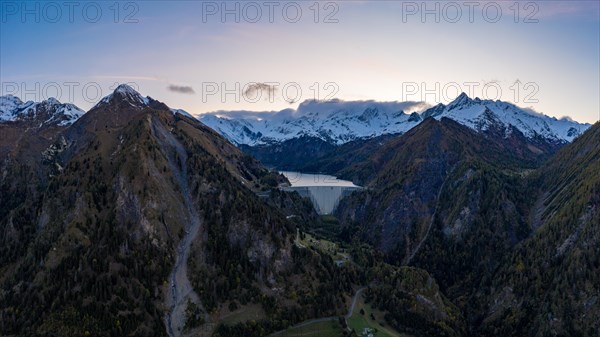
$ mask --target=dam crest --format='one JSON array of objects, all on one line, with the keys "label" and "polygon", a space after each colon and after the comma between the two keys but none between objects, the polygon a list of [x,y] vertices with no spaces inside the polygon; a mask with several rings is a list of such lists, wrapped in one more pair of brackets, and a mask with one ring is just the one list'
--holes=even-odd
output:
[{"label": "dam crest", "polygon": [[339,204],[341,199],[355,191],[363,190],[363,188],[354,184],[350,181],[340,180],[333,176],[317,174],[309,174],[294,172],[281,172],[290,182],[291,186],[282,186],[281,190],[296,192],[301,196],[310,199],[317,213],[321,215],[328,215],[333,213]]}]

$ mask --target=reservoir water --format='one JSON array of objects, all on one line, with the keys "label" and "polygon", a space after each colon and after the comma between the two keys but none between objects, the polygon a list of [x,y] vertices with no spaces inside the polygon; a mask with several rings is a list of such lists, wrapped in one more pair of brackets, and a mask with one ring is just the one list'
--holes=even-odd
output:
[{"label": "reservoir water", "polygon": [[341,180],[333,176],[318,174],[309,174],[297,172],[291,172],[281,172],[290,182],[291,186],[281,188],[284,190],[297,192],[302,196],[310,199],[318,214],[325,215],[332,214],[338,206],[340,200],[345,196],[350,194],[355,191],[363,189],[362,187],[355,185],[351,181]]}]

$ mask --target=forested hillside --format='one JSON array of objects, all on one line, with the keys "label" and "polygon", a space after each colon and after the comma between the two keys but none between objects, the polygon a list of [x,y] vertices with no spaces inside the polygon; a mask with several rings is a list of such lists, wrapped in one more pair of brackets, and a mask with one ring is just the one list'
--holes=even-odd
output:
[{"label": "forested hillside", "polygon": [[[264,331],[279,329],[299,320],[337,313],[346,309],[344,297],[358,280],[355,272],[334,267],[332,261],[313,252],[295,247],[296,224],[285,218],[285,209],[301,210],[284,195],[275,193],[269,202],[261,200],[255,192],[267,190],[280,179],[267,171],[255,160],[245,155],[214,132],[189,117],[171,112],[164,104],[144,99],[129,88],[121,87],[72,126],[61,131],[45,152],[31,152],[39,160],[32,167],[12,165],[2,176],[2,209],[0,223],[3,242],[10,243],[2,246],[0,329],[8,335],[102,336],[160,336],[172,331],[178,336],[199,329],[210,334],[221,322],[212,318],[224,305],[232,306],[256,304],[265,308]],[[182,278],[174,267],[179,255],[189,257],[182,262],[189,268]],[[191,290],[170,305],[170,298],[190,282]],[[31,179],[37,169],[45,179]],[[191,244],[190,253],[183,254],[188,239]],[[188,308],[199,308],[190,315]],[[310,213],[299,218],[312,218]]]},{"label": "forested hillside", "polygon": [[[359,160],[337,171],[338,175],[366,185],[368,189],[344,199],[337,211],[342,239],[368,242],[384,252],[388,262],[398,265],[413,265],[428,271],[439,283],[443,293],[460,308],[468,320],[471,333],[495,336],[520,335],[544,336],[555,332],[565,335],[593,336],[598,327],[599,312],[595,299],[598,295],[597,280],[598,256],[595,243],[598,224],[598,182],[596,178],[600,162],[598,124],[546,161],[534,152],[524,152],[510,149],[528,149],[533,145],[523,137],[513,136],[513,143],[489,134],[484,137],[452,121],[426,121],[407,133],[384,143],[364,161]],[[335,161],[347,160],[352,157],[341,152]]]}]

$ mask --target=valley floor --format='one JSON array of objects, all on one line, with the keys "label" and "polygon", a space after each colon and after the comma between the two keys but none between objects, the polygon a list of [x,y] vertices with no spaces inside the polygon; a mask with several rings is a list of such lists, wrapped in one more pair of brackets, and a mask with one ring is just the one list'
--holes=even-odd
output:
[{"label": "valley floor", "polygon": [[[365,303],[363,293],[366,287],[359,288],[352,298],[348,312],[344,317],[348,329],[353,330],[360,335],[366,328],[371,332],[373,337],[412,337],[408,335],[398,333],[392,328],[384,324],[383,313],[376,309]],[[317,336],[322,337],[334,337],[342,336],[344,328],[340,324],[340,317],[335,316],[309,320],[296,325],[282,331],[271,334],[270,337],[280,336],[285,337]]]}]

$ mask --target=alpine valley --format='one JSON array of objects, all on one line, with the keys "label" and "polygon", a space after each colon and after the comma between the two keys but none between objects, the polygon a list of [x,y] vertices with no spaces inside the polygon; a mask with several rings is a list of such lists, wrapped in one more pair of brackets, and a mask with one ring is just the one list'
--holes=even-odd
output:
[{"label": "alpine valley", "polygon": [[[415,337],[600,336],[600,126],[549,117],[510,103],[459,96],[451,103],[429,107],[417,102],[305,101],[297,108],[274,112],[225,111],[203,114],[198,118],[121,85],[87,112],[54,99],[25,103],[15,96],[0,96],[0,336],[217,336],[224,337],[295,336],[365,336]],[[341,198],[331,215],[318,215],[310,201],[289,189],[294,183],[276,170],[329,174],[362,187]]]}]

